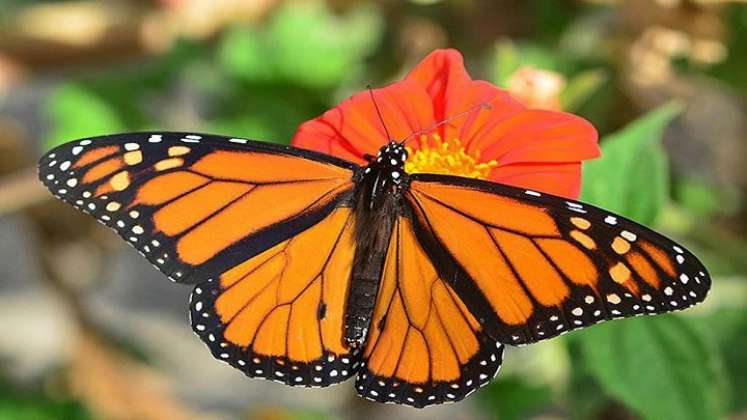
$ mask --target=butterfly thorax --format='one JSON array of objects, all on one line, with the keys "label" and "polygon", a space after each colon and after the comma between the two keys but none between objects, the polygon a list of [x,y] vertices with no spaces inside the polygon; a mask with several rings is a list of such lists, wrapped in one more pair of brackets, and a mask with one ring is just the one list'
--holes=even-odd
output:
[{"label": "butterfly thorax", "polygon": [[406,175],[404,167],[408,154],[404,146],[391,140],[390,142],[379,150],[376,156],[369,157],[369,164],[363,168],[363,174],[361,182],[359,184],[362,188],[363,195],[360,199],[367,204],[368,209],[372,211],[381,206],[388,196],[398,195],[404,183]]},{"label": "butterfly thorax", "polygon": [[394,224],[402,208],[400,203],[402,191],[407,186],[407,176],[403,168],[408,155],[404,147],[391,140],[387,145],[381,148],[376,156],[369,157],[369,164],[363,169],[357,182],[355,196],[356,228],[355,226],[357,248],[354,263],[351,286],[348,296],[348,308],[345,325],[345,338],[349,346],[358,347],[365,340],[375,304],[387,249]]}]

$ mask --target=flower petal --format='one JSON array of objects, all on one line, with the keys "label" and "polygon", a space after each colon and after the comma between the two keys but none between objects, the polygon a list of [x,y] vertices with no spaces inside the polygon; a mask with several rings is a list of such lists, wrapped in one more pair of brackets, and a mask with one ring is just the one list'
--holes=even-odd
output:
[{"label": "flower petal", "polygon": [[417,83],[424,88],[433,102],[434,114],[436,122],[448,117],[447,110],[447,101],[470,83],[471,79],[464,65],[461,53],[453,49],[441,49],[433,51],[409,72],[405,79]]},{"label": "flower petal", "polygon": [[[485,127],[507,119],[526,110],[525,106],[513,98],[506,92],[485,81],[473,81],[464,85],[447,100],[446,109],[447,116],[454,116],[471,109],[473,110],[469,115],[456,119],[445,125],[440,134],[445,138],[458,138],[469,150],[471,143],[475,140]],[[479,105],[488,105],[487,109]]]},{"label": "flower petal", "polygon": [[571,199],[577,199],[580,193],[581,171],[581,163],[527,163],[502,166],[493,169],[489,175],[488,180],[521,188],[555,195]]},{"label": "flower petal", "polygon": [[[290,143],[295,146],[321,151],[346,159],[362,162],[364,154],[374,154],[389,140],[372,100],[370,92],[366,91],[354,95],[319,117],[301,125]],[[401,81],[380,89],[375,89],[373,93],[382,114],[383,121],[391,137],[396,140],[405,138],[412,133],[434,124],[432,100],[416,82]]]},{"label": "flower petal", "polygon": [[595,129],[588,121],[571,114],[539,110],[528,110],[506,118],[497,118],[483,125],[469,136],[468,151],[479,151],[482,161],[495,160],[502,166],[518,163],[578,162],[598,157],[600,152],[597,142],[598,137]]},{"label": "flower petal", "polygon": [[362,153],[353,145],[341,136],[338,129],[339,125],[331,122],[340,117],[340,113],[334,109],[326,112],[324,115],[303,123],[297,130],[291,142],[294,146],[313,150],[331,155],[357,163],[361,164],[365,162]]}]

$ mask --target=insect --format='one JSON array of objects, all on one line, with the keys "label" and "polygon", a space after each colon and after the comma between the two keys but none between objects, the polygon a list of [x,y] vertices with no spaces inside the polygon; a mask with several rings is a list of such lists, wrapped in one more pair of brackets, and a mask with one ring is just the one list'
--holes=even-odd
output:
[{"label": "insect", "polygon": [[545,194],[474,179],[443,175],[405,173],[406,150],[400,142],[390,141],[363,166],[316,152],[243,139],[208,135],[163,132],[120,134],[76,141],[58,147],[39,160],[40,178],[55,196],[90,214],[113,229],[175,283],[195,284],[190,302],[191,326],[215,357],[251,376],[292,385],[323,388],[354,376],[358,394],[372,400],[420,407],[459,400],[488,383],[500,369],[505,346],[533,343],[606,320],[685,309],[704,299],[712,282],[704,267],[689,251],[647,228],[593,206]]}]

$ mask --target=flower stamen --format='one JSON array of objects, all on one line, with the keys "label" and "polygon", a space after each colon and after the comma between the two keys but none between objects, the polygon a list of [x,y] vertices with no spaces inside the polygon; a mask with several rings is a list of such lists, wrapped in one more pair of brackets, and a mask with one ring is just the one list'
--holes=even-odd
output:
[{"label": "flower stamen", "polygon": [[410,173],[428,173],[443,174],[482,179],[486,179],[493,168],[498,166],[497,161],[480,162],[480,155],[479,150],[469,154],[458,138],[444,140],[437,134],[433,134],[430,138],[424,135],[420,136],[418,149],[414,151],[411,147],[406,147],[409,157],[405,165],[405,172]]}]

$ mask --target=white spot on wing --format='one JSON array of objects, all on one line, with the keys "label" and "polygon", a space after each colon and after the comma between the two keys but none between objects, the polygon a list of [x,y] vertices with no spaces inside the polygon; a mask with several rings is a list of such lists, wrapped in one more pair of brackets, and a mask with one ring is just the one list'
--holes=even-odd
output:
[{"label": "white spot on wing", "polygon": [[631,242],[634,242],[637,238],[638,237],[634,234],[626,230],[623,230],[620,234],[621,236]]}]

